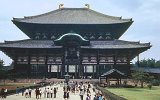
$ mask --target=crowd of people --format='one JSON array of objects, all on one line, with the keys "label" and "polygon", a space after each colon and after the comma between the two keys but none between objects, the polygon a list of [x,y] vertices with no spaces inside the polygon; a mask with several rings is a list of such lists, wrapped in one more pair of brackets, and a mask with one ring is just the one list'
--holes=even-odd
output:
[{"label": "crowd of people", "polygon": [[[64,85],[63,90],[64,93],[61,93],[64,95],[62,95],[64,99],[65,100],[69,100],[70,98],[70,93],[77,95],[78,93],[80,100],[105,100],[106,100],[105,96],[102,95],[102,92],[98,91],[94,91],[97,90],[89,83],[91,82],[84,82],[86,83],[80,82],[78,84],[77,80],[76,82],[73,81],[69,83],[65,85]],[[58,87],[56,86],[50,86],[52,85],[42,88],[30,89],[32,88],[25,88],[24,86],[20,88],[18,86],[16,89],[16,96],[24,96],[26,98],[32,98],[33,94],[34,93],[35,93],[35,97],[36,99],[47,98],[56,98],[56,95],[58,91]],[[2,88],[0,94],[1,94],[1,98],[6,98],[7,90],[7,89]],[[95,94],[94,96],[92,92],[92,90]],[[63,82],[59,83],[62,84],[64,84]],[[92,99],[91,98],[92,95]]]},{"label": "crowd of people", "polygon": [[56,94],[58,89],[58,87],[50,88],[45,88],[42,92],[42,89],[41,88],[37,88],[34,90],[30,88],[26,88],[26,90],[24,87],[20,89],[18,86],[16,89],[16,93],[17,97],[21,92],[23,97],[24,96],[26,98],[31,98],[32,94],[32,91],[36,92],[35,93],[36,99],[41,99],[42,95],[44,95],[44,98],[56,98]]}]

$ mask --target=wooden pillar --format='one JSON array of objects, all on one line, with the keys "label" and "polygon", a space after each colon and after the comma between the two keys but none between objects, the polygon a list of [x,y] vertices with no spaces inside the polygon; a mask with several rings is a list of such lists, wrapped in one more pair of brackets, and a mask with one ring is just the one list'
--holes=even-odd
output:
[{"label": "wooden pillar", "polygon": [[14,57],[14,63],[13,61],[14,67],[14,72],[17,78],[17,76],[16,74],[18,73],[17,62],[17,56]]},{"label": "wooden pillar", "polygon": [[45,63],[45,72],[44,70],[45,79],[48,75],[47,76],[48,73],[48,66],[47,61],[48,63],[48,57],[46,52]]},{"label": "wooden pillar", "polygon": [[59,65],[57,65],[57,78],[59,78]]},{"label": "wooden pillar", "polygon": [[121,81],[121,77],[120,80],[120,85],[122,85]]},{"label": "wooden pillar", "polygon": [[113,57],[114,63],[114,69],[116,66],[117,54],[116,50],[115,53]]},{"label": "wooden pillar", "polygon": [[139,58],[139,53],[137,56],[137,66],[140,67]]},{"label": "wooden pillar", "polygon": [[93,65],[93,71],[92,78],[94,78],[95,69],[95,65]]},{"label": "wooden pillar", "polygon": [[97,78],[100,77],[100,73],[99,62],[99,51],[98,49],[96,57],[97,61],[97,67],[96,65],[97,69],[96,71],[97,73]]},{"label": "wooden pillar", "polygon": [[28,69],[29,67],[28,77],[31,77],[31,70],[32,72],[31,67],[30,60],[31,62],[31,57],[32,56],[28,55]]}]

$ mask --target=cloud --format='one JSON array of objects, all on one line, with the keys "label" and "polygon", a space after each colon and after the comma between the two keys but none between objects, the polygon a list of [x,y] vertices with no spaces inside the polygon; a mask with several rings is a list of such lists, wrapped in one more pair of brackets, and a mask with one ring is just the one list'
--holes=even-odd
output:
[{"label": "cloud", "polygon": [[[2,42],[5,40],[16,40],[27,39],[28,37],[15,26],[11,21],[12,17],[16,17],[31,16],[40,14],[51,11],[52,10],[58,9],[58,4],[63,3],[65,8],[66,7],[76,7],[81,8],[82,6],[83,8],[86,3],[90,4],[91,9],[95,10],[102,13],[115,16],[122,16],[122,18],[133,18],[134,22],[132,25],[124,34],[120,39],[124,40],[133,41],[150,42],[153,46],[151,49],[141,54],[140,57],[141,59],[146,58],[153,58],[160,59],[160,56],[157,55],[160,49],[160,39],[159,41],[160,33],[160,27],[159,29],[160,23],[160,15],[159,11],[160,7],[160,0],[108,0],[99,0],[101,1],[93,0],[1,0],[0,3],[0,9],[1,7],[0,16],[0,42]],[[12,62],[4,54],[0,53],[0,59],[4,59],[6,64]]]}]

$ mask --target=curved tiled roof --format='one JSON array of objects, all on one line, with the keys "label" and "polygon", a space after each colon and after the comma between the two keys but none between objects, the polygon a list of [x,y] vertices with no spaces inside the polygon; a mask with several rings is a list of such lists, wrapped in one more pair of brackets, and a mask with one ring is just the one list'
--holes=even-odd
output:
[{"label": "curved tiled roof", "polygon": [[132,19],[123,19],[120,17],[116,17],[103,14],[87,8],[62,8],[60,9],[59,9],[46,13],[40,15],[27,17],[21,18],[13,18],[13,21],[23,22],[27,23],[31,23],[48,24],[106,24],[119,23],[132,22]]},{"label": "curved tiled roof", "polygon": [[110,69],[110,70],[102,74],[101,76],[107,76],[113,73],[116,73],[120,75],[125,76],[125,74],[120,71],[116,69]]},{"label": "curved tiled roof", "polygon": [[[120,40],[109,40],[107,41],[90,41],[90,45],[88,46],[81,46],[81,48],[97,49],[122,49],[137,48],[149,48],[151,47],[150,43],[146,43],[132,42]],[[26,39],[28,40],[12,41],[5,41],[5,43],[0,43],[0,48],[6,47],[13,48],[62,48],[62,46],[57,46],[55,45],[53,40],[36,40]]]}]

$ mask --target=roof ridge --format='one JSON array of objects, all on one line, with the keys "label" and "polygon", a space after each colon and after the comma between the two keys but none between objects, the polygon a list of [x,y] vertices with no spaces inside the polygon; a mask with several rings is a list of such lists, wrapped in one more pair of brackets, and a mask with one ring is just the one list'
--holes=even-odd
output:
[{"label": "roof ridge", "polygon": [[99,14],[103,16],[106,16],[110,18],[113,18],[118,20],[122,20],[127,21],[125,20],[130,21],[131,21],[132,17],[131,19],[122,19],[122,16],[120,17],[113,16],[109,15],[99,12],[96,11],[91,9],[85,8],[92,12]]},{"label": "roof ridge", "polygon": [[30,16],[24,16],[24,18],[13,18],[13,20],[17,20],[15,21],[29,19],[36,18],[42,16],[51,14],[62,10],[76,10],[74,9],[79,10],[77,9],[82,10],[86,10],[96,14],[99,15],[110,18],[116,20],[128,21],[132,21],[132,17],[131,19],[122,19],[122,17],[111,16],[103,13],[98,12],[94,10],[87,8],[62,8],[54,10],[48,12],[36,15]]}]

